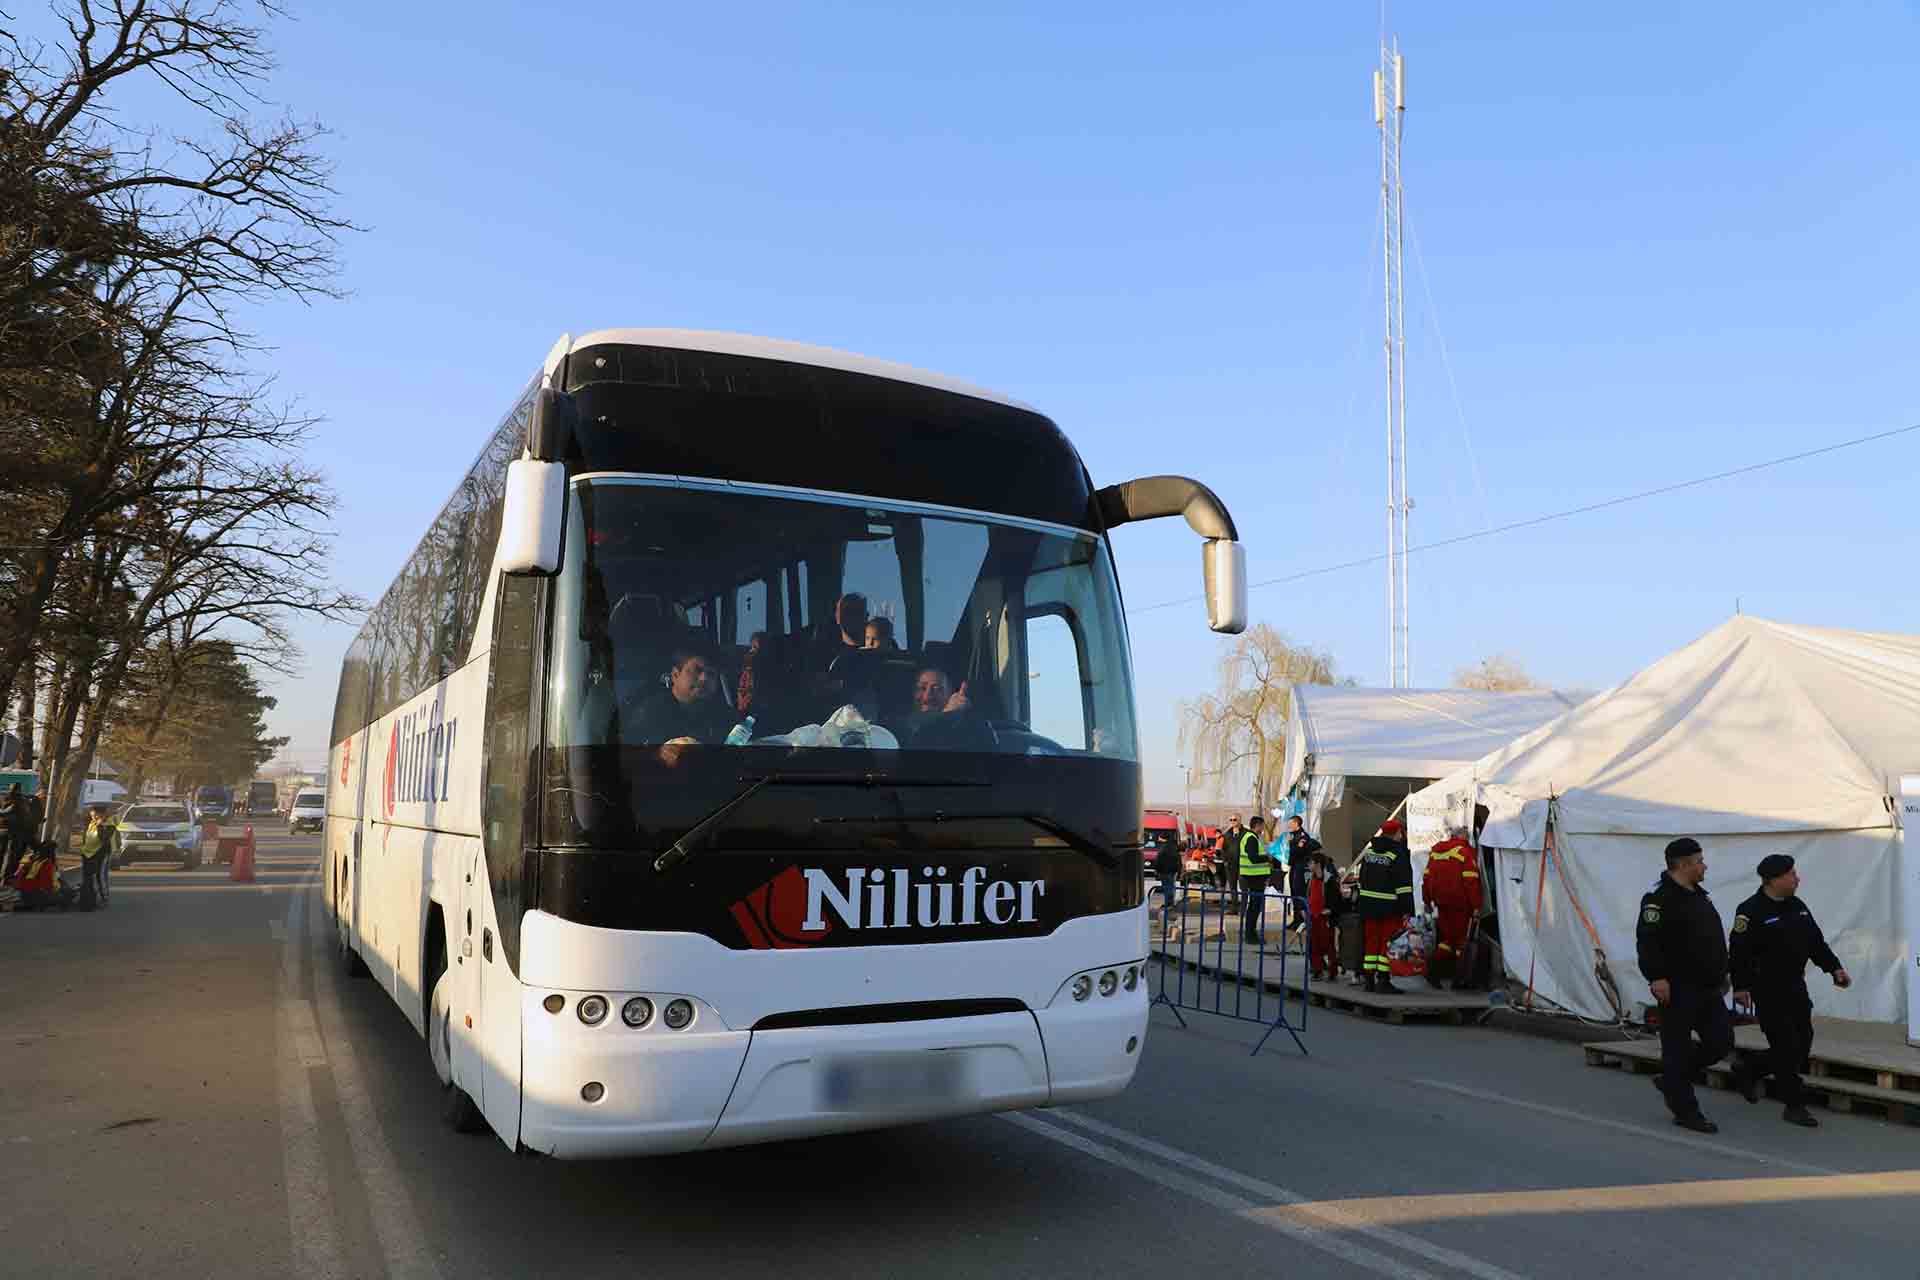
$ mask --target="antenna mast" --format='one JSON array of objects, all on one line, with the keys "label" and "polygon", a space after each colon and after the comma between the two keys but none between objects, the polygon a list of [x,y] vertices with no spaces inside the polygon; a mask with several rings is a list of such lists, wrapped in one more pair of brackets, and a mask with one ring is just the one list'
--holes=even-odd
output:
[{"label": "antenna mast", "polygon": [[1379,67],[1373,75],[1374,115],[1381,142],[1381,206],[1385,316],[1384,342],[1387,388],[1389,686],[1399,689],[1411,685],[1407,558],[1409,516],[1413,506],[1406,484],[1404,295],[1402,286],[1403,194],[1401,178],[1401,154],[1405,106],[1404,61],[1395,41],[1382,41]]}]

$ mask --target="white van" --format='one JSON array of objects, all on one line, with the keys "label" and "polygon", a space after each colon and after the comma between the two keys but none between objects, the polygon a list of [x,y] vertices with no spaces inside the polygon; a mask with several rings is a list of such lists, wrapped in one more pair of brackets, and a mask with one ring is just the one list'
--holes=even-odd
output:
[{"label": "white van", "polygon": [[301,791],[296,796],[289,814],[291,832],[296,834],[309,829],[316,833],[321,831],[326,816],[325,795],[323,791]]}]

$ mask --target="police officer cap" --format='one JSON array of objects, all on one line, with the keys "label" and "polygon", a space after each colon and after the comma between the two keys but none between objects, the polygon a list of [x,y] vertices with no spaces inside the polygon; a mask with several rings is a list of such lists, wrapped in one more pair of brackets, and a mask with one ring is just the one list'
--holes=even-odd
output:
[{"label": "police officer cap", "polygon": [[1671,842],[1666,846],[1665,855],[1669,862],[1701,853],[1702,848],[1698,841],[1690,837],[1681,837]]},{"label": "police officer cap", "polygon": [[1757,869],[1758,878],[1765,881],[1784,875],[1793,870],[1795,863],[1791,856],[1777,853],[1768,855],[1759,862]]}]

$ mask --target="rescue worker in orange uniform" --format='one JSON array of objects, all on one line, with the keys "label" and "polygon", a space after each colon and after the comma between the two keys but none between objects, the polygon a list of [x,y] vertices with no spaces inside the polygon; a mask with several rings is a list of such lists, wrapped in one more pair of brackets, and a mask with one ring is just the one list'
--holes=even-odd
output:
[{"label": "rescue worker in orange uniform", "polygon": [[1436,922],[1435,950],[1428,963],[1427,976],[1430,985],[1439,986],[1444,978],[1459,979],[1458,965],[1473,918],[1482,906],[1482,888],[1476,853],[1472,845],[1456,830],[1432,847],[1423,877],[1421,890],[1424,901],[1435,910]]}]

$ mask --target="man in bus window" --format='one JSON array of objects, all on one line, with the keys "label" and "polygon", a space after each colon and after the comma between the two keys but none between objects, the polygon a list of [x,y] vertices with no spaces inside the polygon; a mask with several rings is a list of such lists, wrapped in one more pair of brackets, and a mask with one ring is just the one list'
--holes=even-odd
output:
[{"label": "man in bus window", "polygon": [[662,743],[676,738],[691,738],[701,743],[716,744],[723,741],[733,722],[728,708],[715,693],[717,683],[706,654],[684,646],[673,651],[667,684],[629,704],[624,713],[629,727],[623,736],[630,742]]},{"label": "man in bus window", "polygon": [[850,592],[841,596],[835,604],[833,622],[821,626],[814,654],[814,670],[824,674],[842,654],[863,649],[868,618],[868,601],[862,593]]}]

